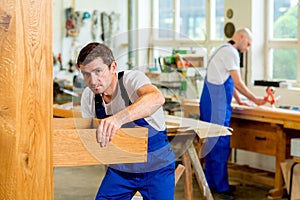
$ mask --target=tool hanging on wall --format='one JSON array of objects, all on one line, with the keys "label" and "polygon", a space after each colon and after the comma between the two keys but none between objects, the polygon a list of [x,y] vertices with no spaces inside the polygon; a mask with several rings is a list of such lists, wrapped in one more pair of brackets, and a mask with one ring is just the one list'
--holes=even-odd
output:
[{"label": "tool hanging on wall", "polygon": [[69,59],[68,66],[69,66],[68,70],[71,74],[72,73],[75,71],[75,64],[73,64],[77,61],[73,60],[78,56],[79,50],[80,47],[81,49],[81,46],[78,40],[77,41],[77,37],[73,37],[72,40],[71,47],[70,45],[69,52]]},{"label": "tool hanging on wall", "polygon": [[120,14],[113,12],[109,15],[105,12],[101,12],[101,25],[102,31],[101,38],[104,43],[108,46],[112,48],[113,48],[113,36],[115,36],[119,30],[119,28]]},{"label": "tool hanging on wall", "polygon": [[114,46],[114,42],[112,38],[114,36],[119,32],[119,28],[120,14],[118,14],[114,12],[112,12],[109,16],[109,20],[110,28],[109,32],[110,36],[110,44],[112,49]]},{"label": "tool hanging on wall", "polygon": [[60,67],[60,71],[66,70],[63,68],[62,62],[62,58],[61,53],[58,53],[57,60],[59,63]]},{"label": "tool hanging on wall", "polygon": [[76,25],[76,17],[74,11],[75,10],[71,7],[65,9],[66,23],[66,36],[69,37],[69,36],[72,37],[76,37],[78,35],[78,31]]},{"label": "tool hanging on wall", "polygon": [[99,31],[100,33],[100,17],[99,12],[98,10],[94,10],[92,14],[92,22],[91,33],[93,41],[95,41],[99,38],[96,38],[100,35]]},{"label": "tool hanging on wall", "polygon": [[109,15],[105,12],[101,12],[101,23],[102,31],[101,38],[104,43],[109,46],[109,40],[110,30]]},{"label": "tool hanging on wall", "polygon": [[75,26],[79,34],[79,30],[81,26],[82,27],[83,24],[82,19],[82,12],[79,11],[75,11],[74,14],[75,22]]}]

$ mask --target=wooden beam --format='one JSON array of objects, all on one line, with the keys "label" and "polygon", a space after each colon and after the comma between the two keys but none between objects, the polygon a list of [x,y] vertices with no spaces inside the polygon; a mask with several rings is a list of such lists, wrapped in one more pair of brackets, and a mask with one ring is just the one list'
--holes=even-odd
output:
[{"label": "wooden beam", "polygon": [[198,186],[202,187],[200,188],[203,193],[203,196],[204,200],[213,200],[213,196],[212,195],[205,176],[201,165],[199,161],[199,158],[195,149],[193,145],[191,145],[188,149],[188,154],[190,158],[192,165],[194,169],[195,175],[197,179],[198,182],[200,182],[202,183]]},{"label": "wooden beam", "polygon": [[187,200],[193,200],[193,192],[192,175],[192,171],[190,157],[189,159],[188,153],[184,153],[182,157],[182,161],[184,166],[185,166],[184,186],[185,198]]},{"label": "wooden beam", "polygon": [[49,199],[53,199],[53,183],[52,152],[52,104],[53,100],[52,63],[52,1],[42,0],[0,0],[0,83],[1,87],[0,92],[0,164],[0,199],[41,199],[45,200]]},{"label": "wooden beam", "polygon": [[53,107],[53,116],[56,117],[81,117],[81,113],[80,111],[70,110],[65,109],[57,107]]},{"label": "wooden beam", "polygon": [[140,127],[134,128],[125,128],[119,129],[107,147],[101,148],[96,141],[96,128],[98,127],[99,119],[77,118],[53,118],[54,130],[54,136],[53,161],[54,166],[79,166],[88,165],[105,164],[128,163],[147,162],[147,154],[148,132],[147,128]]}]

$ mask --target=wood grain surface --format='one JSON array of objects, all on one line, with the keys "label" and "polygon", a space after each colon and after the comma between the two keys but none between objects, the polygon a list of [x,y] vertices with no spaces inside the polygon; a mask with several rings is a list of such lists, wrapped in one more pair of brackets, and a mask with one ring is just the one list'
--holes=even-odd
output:
[{"label": "wood grain surface", "polygon": [[96,142],[96,128],[98,127],[99,119],[79,118],[53,118],[54,130],[54,136],[53,161],[54,166],[79,166],[101,164],[131,163],[143,162],[147,161],[147,156],[148,132],[147,128],[140,127],[136,128],[120,128],[107,147],[100,147],[99,143]]},{"label": "wood grain surface", "polygon": [[1,123],[0,135],[0,199],[53,199],[53,182],[52,154],[52,117],[53,113],[52,109],[53,95],[52,89],[53,85],[52,78],[52,2],[44,0],[0,0],[0,15],[0,115],[0,125]]}]

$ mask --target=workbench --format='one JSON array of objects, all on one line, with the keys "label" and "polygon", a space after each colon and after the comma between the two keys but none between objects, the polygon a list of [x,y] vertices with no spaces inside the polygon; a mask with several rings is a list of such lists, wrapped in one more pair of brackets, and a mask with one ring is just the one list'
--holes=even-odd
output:
[{"label": "workbench", "polygon": [[[282,196],[283,194],[283,177],[281,171],[280,163],[285,162],[285,159],[290,158],[290,142],[291,138],[300,138],[300,112],[296,111],[277,108],[273,108],[265,106],[259,106],[252,107],[242,106],[232,103],[233,112],[230,126],[233,130],[233,133],[231,137],[231,148],[236,149],[240,149],[263,154],[274,156],[276,160],[275,167],[275,173],[274,177],[257,176],[256,179],[257,182],[273,186],[274,188],[270,190],[269,195],[273,197]],[[182,106],[184,110],[184,116],[188,117],[193,114],[199,114],[199,100],[184,100]],[[229,176],[233,174],[229,172]],[[248,178],[253,178],[253,176]]]}]

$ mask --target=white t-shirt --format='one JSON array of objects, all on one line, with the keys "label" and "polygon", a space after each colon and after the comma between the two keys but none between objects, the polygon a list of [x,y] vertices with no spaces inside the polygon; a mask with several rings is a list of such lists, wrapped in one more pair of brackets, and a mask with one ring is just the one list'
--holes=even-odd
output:
[{"label": "white t-shirt", "polygon": [[218,85],[222,84],[227,80],[230,75],[230,71],[233,70],[240,70],[240,60],[238,52],[231,44],[223,44],[223,45],[219,47],[216,51],[211,57],[208,64],[207,69],[207,80],[209,83],[218,84]]},{"label": "white t-shirt", "polygon": [[[141,87],[146,84],[151,84],[151,82],[145,74],[140,71],[134,70],[124,71],[123,79],[123,83],[129,98],[132,103],[138,99],[137,90]],[[87,87],[83,91],[81,99],[81,103],[82,117],[87,118],[96,118],[95,105],[95,94]],[[121,93],[119,84],[118,84],[116,97],[109,103],[107,105],[103,100],[103,104],[107,115],[111,115],[115,114],[126,107],[123,98],[121,97]],[[145,119],[152,127],[159,131],[165,130],[165,121],[163,109],[161,106],[157,111],[150,116]]]}]

